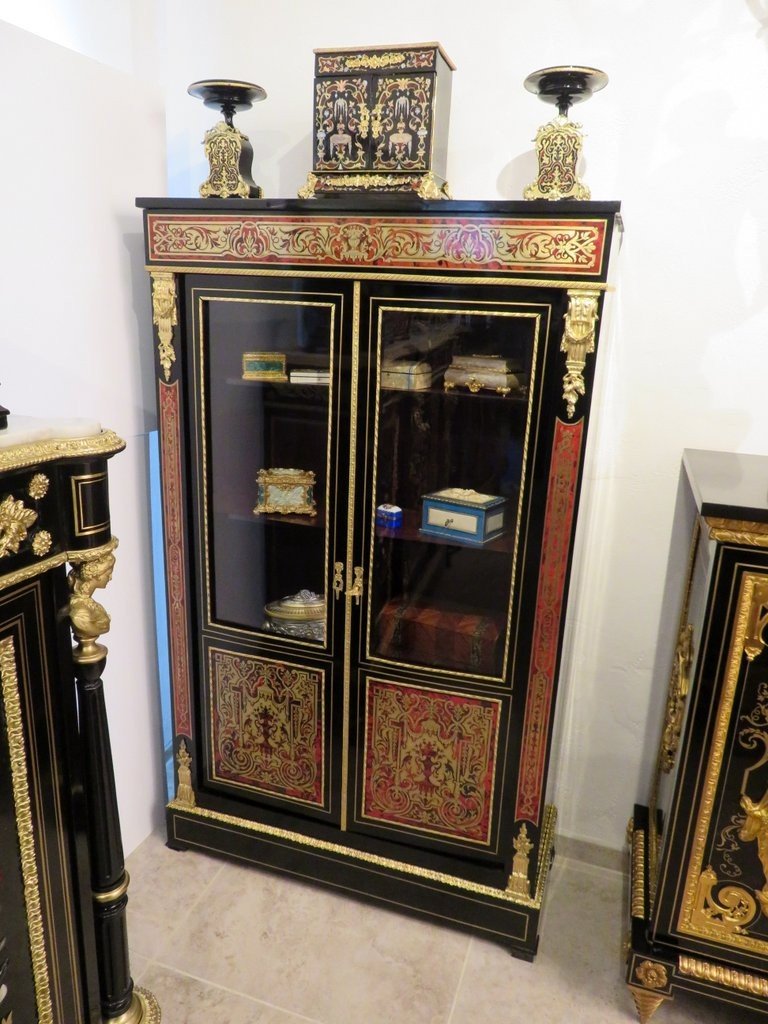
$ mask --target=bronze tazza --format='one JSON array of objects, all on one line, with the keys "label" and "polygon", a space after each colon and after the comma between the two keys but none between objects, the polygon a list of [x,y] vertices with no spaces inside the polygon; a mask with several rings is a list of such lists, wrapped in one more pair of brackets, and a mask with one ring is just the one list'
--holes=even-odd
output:
[{"label": "bronze tazza", "polygon": [[205,133],[204,144],[210,167],[209,177],[200,187],[200,195],[204,197],[261,197],[261,189],[252,179],[253,150],[248,138],[233,125],[233,117],[236,112],[250,109],[253,103],[264,100],[267,94],[261,86],[250,83],[220,79],[212,79],[192,83],[188,88],[188,94],[201,99],[206,107],[221,110],[224,120]]},{"label": "bronze tazza", "polygon": [[582,134],[579,126],[568,119],[568,112],[573,103],[584,101],[606,86],[609,76],[594,68],[575,66],[559,66],[542,69],[529,75],[524,82],[525,89],[539,96],[543,101],[557,105],[558,114],[553,120],[539,128],[535,140],[538,165],[538,179],[524,190],[524,198],[553,200],[572,199],[591,199],[590,189],[577,177],[576,168],[582,145]]},{"label": "bronze tazza", "polygon": [[768,660],[764,631],[768,621],[768,503],[765,496],[767,458],[718,452],[687,451],[684,458],[683,484],[677,510],[669,579],[683,580],[678,627],[671,639],[669,675],[656,768],[647,806],[636,805],[629,830],[632,870],[627,980],[643,1023],[679,988],[768,1014],[768,835],[766,754],[768,750]]},{"label": "bronze tazza", "polygon": [[[147,259],[153,289],[177,788],[166,811],[170,846],[216,850],[252,864],[291,873],[502,942],[517,956],[533,959],[557,816],[544,798],[575,522],[610,253],[618,223],[618,204],[422,201],[414,197],[346,195],[315,200],[201,201],[144,198]],[[446,537],[420,531],[423,496],[454,486],[504,498],[504,528],[459,507]],[[276,509],[254,506],[254,480],[265,465],[311,471],[315,516],[305,510],[306,486]],[[455,356],[472,356],[518,374],[516,389],[444,389],[444,374]],[[306,590],[320,613],[311,630],[273,629],[276,603]],[[286,373],[243,380],[243,357],[256,352],[285,356]],[[391,365],[426,366],[419,388],[392,378]],[[394,523],[375,521],[382,503],[403,510]]]}]

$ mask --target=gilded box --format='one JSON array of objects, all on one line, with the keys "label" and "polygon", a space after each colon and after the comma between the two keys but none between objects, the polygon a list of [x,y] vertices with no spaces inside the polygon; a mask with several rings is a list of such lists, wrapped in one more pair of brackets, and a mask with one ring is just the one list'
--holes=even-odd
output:
[{"label": "gilded box", "polygon": [[316,505],[313,495],[315,472],[289,468],[260,469],[257,476],[258,494],[254,514],[271,513],[316,515]]},{"label": "gilded box", "polygon": [[447,488],[423,496],[421,533],[447,539],[459,540],[464,543],[481,545],[501,535],[506,530],[507,498],[483,494],[471,489],[461,488]]},{"label": "gilded box", "polygon": [[503,395],[519,390],[522,386],[519,373],[513,372],[514,366],[510,361],[498,356],[455,356],[444,374],[444,387],[446,391],[458,387],[467,388],[472,394],[484,390],[491,390]]},{"label": "gilded box", "polygon": [[244,352],[242,358],[242,379],[256,381],[288,382],[288,377],[286,371],[286,354],[278,352]]},{"label": "gilded box", "polygon": [[380,386],[384,389],[401,390],[427,390],[431,387],[435,374],[429,363],[422,361],[394,360],[383,360],[381,366]]}]

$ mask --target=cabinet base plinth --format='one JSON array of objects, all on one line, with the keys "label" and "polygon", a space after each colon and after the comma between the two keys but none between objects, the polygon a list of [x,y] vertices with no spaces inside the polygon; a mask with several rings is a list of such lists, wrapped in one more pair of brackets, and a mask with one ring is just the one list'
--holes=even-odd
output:
[{"label": "cabinet base plinth", "polygon": [[374,854],[201,808],[182,808],[173,802],[167,808],[168,846],[174,849],[198,849],[318,883],[352,897],[381,904],[498,942],[517,958],[532,961],[537,953],[539,924],[546,880],[553,856],[552,837],[547,825],[555,820],[555,808],[547,808],[545,827],[548,845],[540,861],[541,876],[536,885],[537,900],[518,896],[511,892],[407,864],[394,864]]},{"label": "cabinet base plinth", "polygon": [[675,990],[690,992],[768,1014],[768,973],[734,968],[733,962],[721,961],[696,949],[683,947],[679,936],[669,937],[653,932],[650,893],[649,856],[652,841],[649,831],[649,812],[647,807],[636,804],[628,835],[630,846],[630,927],[626,980],[635,1003],[641,1024],[648,1022],[664,1001],[672,998]]}]

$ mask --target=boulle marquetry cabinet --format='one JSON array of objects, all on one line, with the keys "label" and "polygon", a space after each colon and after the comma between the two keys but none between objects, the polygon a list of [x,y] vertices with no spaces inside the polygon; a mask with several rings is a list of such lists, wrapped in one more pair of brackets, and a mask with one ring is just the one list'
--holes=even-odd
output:
[{"label": "boulle marquetry cabinet", "polygon": [[315,194],[363,190],[416,192],[424,198],[442,198],[445,188],[452,63],[439,44],[435,42],[400,46],[315,50],[313,142],[314,146],[312,170],[300,194],[307,199]]},{"label": "boulle marquetry cabinet", "polygon": [[205,201],[142,199],[154,314],[177,792],[168,809],[169,844],[213,850],[454,924],[503,942],[519,956],[533,958],[556,815],[546,801],[546,779],[569,575],[601,318],[619,207],[614,203],[441,202],[344,196],[318,200]]},{"label": "boulle marquetry cabinet", "polygon": [[134,989],[129,969],[125,924],[127,880],[123,860],[101,676],[107,650],[97,639],[109,629],[109,617],[92,595],[110,579],[117,540],[111,536],[106,461],[125,446],[114,433],[87,421],[70,420],[53,423],[13,416],[0,435],[0,856],[0,1023],[7,1024],[158,1024],[160,1010],[151,994]]},{"label": "boulle marquetry cabinet", "polygon": [[723,1001],[723,1020],[734,1020],[741,1007],[768,1013],[768,644],[764,631],[768,620],[768,458],[719,452],[686,451],[684,459],[669,572],[670,587],[682,583],[679,623],[673,652],[656,768],[648,805],[637,805],[628,831],[631,847],[631,928],[626,976],[643,1022],[680,988]]}]

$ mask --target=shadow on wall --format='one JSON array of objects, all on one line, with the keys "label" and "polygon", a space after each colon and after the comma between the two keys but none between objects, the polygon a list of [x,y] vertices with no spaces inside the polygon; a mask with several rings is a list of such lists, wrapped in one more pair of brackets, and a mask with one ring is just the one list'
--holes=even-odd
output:
[{"label": "shadow on wall", "polygon": [[126,280],[130,280],[130,305],[135,325],[135,348],[132,359],[135,379],[139,381],[140,406],[137,410],[144,434],[157,429],[157,421],[154,376],[154,348],[151,300],[151,283],[149,275],[145,269],[144,241],[141,219],[141,211],[137,209],[135,217],[119,219],[119,228],[123,244],[128,256]]},{"label": "shadow on wall", "polygon": [[[516,157],[503,167],[497,178],[496,185],[499,195],[511,200],[523,200],[523,190],[537,179],[538,168],[536,152],[532,149]],[[580,173],[583,178],[583,172],[580,164]]]}]

